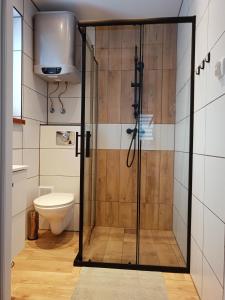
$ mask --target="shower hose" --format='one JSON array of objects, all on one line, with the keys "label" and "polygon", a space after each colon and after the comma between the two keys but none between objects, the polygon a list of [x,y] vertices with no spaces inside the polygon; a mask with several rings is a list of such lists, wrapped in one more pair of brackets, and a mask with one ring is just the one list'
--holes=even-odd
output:
[{"label": "shower hose", "polygon": [[[128,152],[127,157],[127,161],[126,163],[128,168],[130,168],[132,165],[134,161],[136,152],[136,138],[138,129],[137,126],[138,128],[138,123],[136,120],[135,128],[133,129],[128,128],[127,131],[128,134],[131,134],[132,132],[132,136]],[[132,157],[131,155],[132,146],[133,146],[133,150]],[[131,157],[131,158],[130,160],[130,155]]]}]

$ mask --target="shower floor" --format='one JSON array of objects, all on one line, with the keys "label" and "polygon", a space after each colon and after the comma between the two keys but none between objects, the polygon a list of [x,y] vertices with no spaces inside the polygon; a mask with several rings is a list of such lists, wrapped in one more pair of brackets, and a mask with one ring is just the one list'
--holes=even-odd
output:
[{"label": "shower floor", "polygon": [[[91,237],[90,242],[86,244],[83,255],[85,261],[91,260],[95,262],[124,263],[124,264],[131,263],[135,264],[136,260],[136,231],[132,229],[117,228],[111,227],[94,227]],[[146,230],[140,230],[140,256],[139,260],[140,264],[147,265],[172,266],[185,267],[185,262],[172,231]]]}]

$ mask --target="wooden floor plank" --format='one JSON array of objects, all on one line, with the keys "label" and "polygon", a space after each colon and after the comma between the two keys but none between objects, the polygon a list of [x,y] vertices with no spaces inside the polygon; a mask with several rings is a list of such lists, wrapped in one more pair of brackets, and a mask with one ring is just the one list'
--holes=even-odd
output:
[{"label": "wooden floor plank", "polygon": [[[73,267],[73,261],[78,249],[78,233],[69,232],[57,237],[52,235],[49,231],[42,231],[38,241],[26,241],[25,249],[15,258],[15,266],[12,270],[12,295],[11,300],[70,300],[78,280],[81,268]],[[96,243],[95,248],[91,249],[97,252],[102,248],[101,243],[105,244],[105,248],[102,253],[98,254],[100,259],[106,255],[110,255],[111,262],[115,262],[116,257],[121,256],[125,259],[123,253],[128,255],[130,250],[134,251],[135,239],[131,236],[134,232],[128,230],[116,229],[116,230],[109,228],[106,231],[101,228],[97,228],[95,233]],[[164,278],[169,300],[199,300],[198,296],[192,281],[190,275],[186,274],[174,274],[164,273]],[[125,242],[121,244],[121,237],[123,237]],[[112,245],[112,251],[107,253]],[[165,243],[164,246],[169,244]]]}]

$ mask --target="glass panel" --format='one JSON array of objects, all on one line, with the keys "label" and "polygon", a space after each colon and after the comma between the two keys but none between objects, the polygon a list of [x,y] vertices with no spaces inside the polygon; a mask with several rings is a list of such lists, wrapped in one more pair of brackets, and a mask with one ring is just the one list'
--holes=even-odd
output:
[{"label": "glass panel", "polygon": [[[140,26],[111,26],[109,27],[96,27],[96,58],[99,64],[98,75],[98,93],[99,99],[97,108],[98,114],[98,138],[96,148],[96,154],[97,158],[96,163],[96,202],[95,225],[91,237],[89,247],[85,250],[84,260],[89,260],[97,262],[118,263],[136,263],[136,233],[137,211],[137,155],[131,167],[127,167],[127,162],[128,150],[132,139],[133,133],[127,134],[127,128],[134,129],[136,122],[134,115],[134,88],[130,86],[135,79],[135,47],[137,47],[137,57],[139,54],[139,40]],[[133,140],[128,160],[130,165],[134,154],[134,143],[136,147],[136,156],[137,154],[137,143]]]},{"label": "glass panel", "polygon": [[85,149],[84,154],[85,158],[84,167],[84,197],[83,201],[84,205],[83,218],[83,245],[84,253],[89,242],[92,228],[94,224],[94,220],[93,216],[95,199],[94,188],[96,175],[95,174],[96,163],[95,160],[96,156],[94,152],[94,148],[96,143],[96,113],[95,108],[97,99],[96,98],[96,68],[96,64],[94,60],[93,50],[87,42],[86,51],[86,66],[85,79],[86,83],[85,100]]},{"label": "glass panel", "polygon": [[190,39],[185,50],[181,46],[182,30],[191,30],[191,25],[187,24],[158,24],[156,25],[144,25],[143,59],[144,63],[144,75],[142,109],[142,114],[140,119],[141,157],[141,183],[140,206],[140,231],[139,264],[149,265],[182,267],[186,267],[187,251],[188,182],[189,143],[190,111],[190,101],[191,31],[189,35]]}]

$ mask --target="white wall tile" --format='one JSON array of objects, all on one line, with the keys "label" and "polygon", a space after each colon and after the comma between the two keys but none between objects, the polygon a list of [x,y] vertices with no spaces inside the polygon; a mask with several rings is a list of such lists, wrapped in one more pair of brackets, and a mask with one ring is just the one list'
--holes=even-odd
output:
[{"label": "white wall tile", "polygon": [[224,16],[225,6],[225,2],[222,0],[211,0],[209,3],[209,18],[208,37],[208,41],[209,49],[211,49],[211,48],[219,38],[221,35],[225,30],[225,20]]},{"label": "white wall tile", "polygon": [[35,176],[37,177],[30,178],[26,180],[27,188],[27,208],[33,206],[33,202],[39,195],[39,189],[38,191],[39,183],[39,176]]},{"label": "white wall tile", "polygon": [[121,145],[121,129],[122,125],[120,124],[98,124],[98,149],[120,149]]},{"label": "white wall tile", "polygon": [[188,206],[188,190],[181,185],[176,179],[174,182],[174,205],[182,218],[184,224],[187,224]]},{"label": "white wall tile", "polygon": [[50,113],[50,101],[49,99],[48,106],[48,119],[49,123],[61,123],[65,124],[74,123],[80,123],[81,121],[81,99],[79,98],[61,98],[66,112],[63,115],[61,112],[61,105],[59,102],[58,98],[52,98],[53,103],[55,111],[54,113]]},{"label": "white wall tile", "polygon": [[189,140],[190,122],[190,117],[186,118],[175,125],[175,150],[178,151],[189,152]]},{"label": "white wall tile", "polygon": [[192,199],[192,230],[191,228],[192,235],[198,245],[198,246],[202,251],[203,247],[203,204],[193,196]]},{"label": "white wall tile", "polygon": [[75,157],[74,149],[40,149],[40,158],[41,162],[40,169],[40,175],[51,175],[72,176],[80,176],[80,158]]},{"label": "white wall tile", "polygon": [[47,98],[38,93],[31,89],[24,86],[23,89],[23,95],[24,93],[23,102],[23,117],[38,120],[43,122],[47,122]]},{"label": "white wall tile", "polygon": [[190,114],[190,81],[188,81],[186,85],[181,90],[176,97],[176,123],[189,116]]},{"label": "white wall tile", "polygon": [[215,76],[215,67],[217,63],[217,62],[221,61],[221,59],[225,57],[224,53],[225,43],[225,35],[224,33],[218,43],[214,46],[211,52],[211,60],[210,64],[207,65],[208,70],[207,73],[206,98],[206,102],[208,103],[224,94],[225,92],[225,76],[220,79],[217,79],[219,78]]},{"label": "white wall tile", "polygon": [[22,149],[13,149],[12,153],[13,155],[12,159],[12,163],[16,165],[22,165],[23,163],[23,153]]},{"label": "white wall tile", "polygon": [[185,51],[184,55],[181,60],[177,67],[176,93],[177,94],[184,86],[190,78],[191,72],[191,52],[190,41],[189,43],[189,47]]},{"label": "white wall tile", "polygon": [[205,165],[205,157],[202,155],[193,154],[193,167],[192,192],[195,197],[199,200],[203,202],[204,200],[204,183],[205,177],[204,179]]},{"label": "white wall tile", "polygon": [[207,206],[218,216],[224,221],[225,221],[225,203],[224,199],[225,191],[225,160],[221,158],[209,157],[205,157],[205,194],[204,201],[206,205]]},{"label": "white wall tile", "polygon": [[[40,129],[40,137],[41,135],[40,144],[40,148],[47,148],[70,149],[70,148],[74,149],[76,140],[75,139],[76,132],[80,133],[80,126],[72,126],[66,125],[68,126],[53,125],[55,126],[47,125],[42,125]],[[56,144],[56,132],[58,131],[69,131],[74,132],[74,144],[72,145],[61,146]]]},{"label": "white wall tile", "polygon": [[[208,51],[208,10],[206,10],[199,24],[198,25],[196,32],[196,66],[198,66],[202,61],[205,57]],[[199,0],[201,1],[205,1],[206,3],[206,0]]]},{"label": "white wall tile", "polygon": [[[69,83],[68,86],[67,90],[63,95],[64,98],[80,98],[81,96],[81,84],[73,84]],[[49,94],[51,94],[51,97],[58,97],[59,93],[65,90],[65,85],[64,83],[60,83],[59,85],[59,89],[55,92],[53,94],[52,92],[56,90],[56,86],[57,87],[55,83],[50,83],[48,87],[49,89]]]},{"label": "white wall tile", "polygon": [[23,127],[23,148],[39,148],[40,144],[40,122],[38,121],[33,120],[29,119],[25,119],[26,124]]},{"label": "white wall tile", "polygon": [[23,144],[23,127],[19,125],[15,125],[14,123],[13,128],[13,149],[21,149]]},{"label": "white wall tile", "polygon": [[188,13],[191,17],[192,16],[196,15],[197,20],[196,21],[197,25],[198,25],[202,18],[208,6],[208,4],[209,0],[187,0],[190,1],[190,8]]},{"label": "white wall tile", "polygon": [[202,296],[202,300],[214,300],[214,299],[218,300],[222,300],[223,296],[223,291],[222,287],[216,277],[211,268],[205,259],[203,259],[203,281]]},{"label": "white wall tile", "polygon": [[74,195],[75,203],[79,203],[80,199],[79,195],[80,189],[80,178],[78,177],[55,176],[54,176],[41,176],[40,179],[40,185],[47,186],[54,186],[54,192],[69,193],[74,193]]},{"label": "white wall tile", "polygon": [[79,231],[79,204],[75,204],[74,207],[74,215],[73,215],[71,223],[69,225],[66,230],[71,231]]},{"label": "white wall tile", "polygon": [[225,125],[225,119],[224,115],[225,109],[225,96],[223,96],[223,97],[215,101],[206,107],[206,149],[205,151],[207,155],[220,156],[225,157],[225,139],[223,138]]},{"label": "white wall tile", "polygon": [[202,109],[194,114],[194,153],[199,154],[204,154],[205,152],[205,113],[205,108]]},{"label": "white wall tile", "polygon": [[26,24],[26,22],[23,22],[23,49],[24,53],[30,57],[31,58],[33,58],[33,32],[31,27]]},{"label": "white wall tile", "polygon": [[33,69],[33,62],[31,59],[31,58],[24,54],[23,57],[23,82],[25,86],[29,87],[43,95],[47,96],[47,83],[36,75],[34,74]]},{"label": "white wall tile", "polygon": [[174,167],[174,177],[180,182],[187,188],[188,188],[189,172],[189,153],[177,152],[175,152]]},{"label": "white wall tile", "polygon": [[224,223],[217,218],[212,212],[205,207],[204,208],[204,240],[203,253],[217,277],[221,284],[222,286],[223,284],[224,261],[224,236],[225,232],[224,227]]},{"label": "white wall tile", "polygon": [[201,251],[197,245],[194,239],[192,237],[191,244],[191,268],[190,272],[196,288],[200,297],[202,296],[202,277],[203,259],[202,253]]},{"label": "white wall tile", "polygon": [[29,178],[33,177],[38,176],[39,172],[39,149],[23,149],[23,164],[28,165],[27,178]]},{"label": "white wall tile", "polygon": [[29,26],[33,27],[33,18],[34,14],[38,12],[37,8],[36,8],[32,2],[33,1],[24,0],[24,19]]}]

